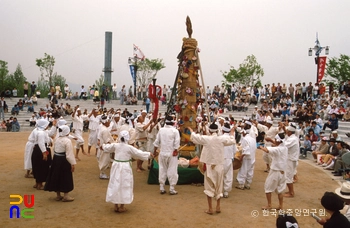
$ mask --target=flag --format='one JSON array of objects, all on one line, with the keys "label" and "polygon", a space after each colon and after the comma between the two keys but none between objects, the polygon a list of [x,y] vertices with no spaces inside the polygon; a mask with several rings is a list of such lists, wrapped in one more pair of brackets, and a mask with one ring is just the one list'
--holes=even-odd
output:
[{"label": "flag", "polygon": [[137,47],[134,43],[133,45],[133,55],[139,59],[144,60],[145,56],[138,46]]},{"label": "flag", "polygon": [[322,81],[325,71],[326,63],[326,58],[328,57],[324,56],[322,57],[318,57],[318,61],[317,70],[318,70],[317,75],[317,82],[320,83],[318,82]]},{"label": "flag", "polygon": [[[135,88],[136,86],[136,75],[137,67],[135,65],[129,65],[130,69],[130,71],[132,78],[134,86]],[[134,68],[136,67],[136,69]]]}]

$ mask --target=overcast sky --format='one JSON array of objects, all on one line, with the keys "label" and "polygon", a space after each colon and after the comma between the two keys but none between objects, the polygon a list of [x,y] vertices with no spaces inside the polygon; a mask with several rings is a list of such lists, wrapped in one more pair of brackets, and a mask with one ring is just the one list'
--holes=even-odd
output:
[{"label": "overcast sky", "polygon": [[222,83],[222,71],[229,71],[229,64],[238,67],[248,55],[254,54],[265,71],[265,75],[262,79],[263,84],[275,82],[289,83],[316,81],[316,68],[313,57],[308,57],[308,48],[313,47],[317,32],[322,46],[330,46],[330,57],[337,57],[341,54],[350,55],[350,0],[296,0],[292,1],[268,0],[218,0],[214,1],[202,0],[146,0],[98,0],[0,0],[0,59],[8,62],[9,72],[14,72],[17,64],[21,64],[25,77],[30,81],[37,80],[40,74],[39,68],[35,64],[35,59],[44,57],[44,52],[56,57],[55,71],[66,78],[68,83],[91,85],[101,75],[104,65],[105,31],[113,31],[112,69],[112,83],[117,83],[118,87],[124,84],[128,86],[133,85],[127,62],[128,57],[132,56],[133,44],[139,46],[147,58],[162,58],[166,68],[157,73],[158,85],[168,84],[172,86],[177,70],[177,55],[181,48],[183,37],[187,36],[185,24],[186,15],[191,17],[193,29],[193,38],[197,39],[205,83],[211,86]]}]

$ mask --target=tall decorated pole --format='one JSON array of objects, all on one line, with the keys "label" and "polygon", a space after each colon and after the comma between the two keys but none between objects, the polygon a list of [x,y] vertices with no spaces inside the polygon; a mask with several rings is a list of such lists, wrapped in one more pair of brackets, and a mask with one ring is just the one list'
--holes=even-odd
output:
[{"label": "tall decorated pole", "polygon": [[197,108],[200,97],[201,97],[199,89],[199,76],[198,72],[199,68],[197,54],[197,41],[192,38],[192,26],[190,18],[187,15],[186,23],[188,38],[183,38],[182,50],[178,56],[179,64],[179,73],[177,79],[177,94],[176,105],[173,107],[178,114],[179,120],[179,124],[181,135],[181,141],[180,152],[182,156],[190,156],[191,152],[195,152],[195,147],[190,141],[190,133],[187,128],[189,127],[195,130],[196,126]]}]

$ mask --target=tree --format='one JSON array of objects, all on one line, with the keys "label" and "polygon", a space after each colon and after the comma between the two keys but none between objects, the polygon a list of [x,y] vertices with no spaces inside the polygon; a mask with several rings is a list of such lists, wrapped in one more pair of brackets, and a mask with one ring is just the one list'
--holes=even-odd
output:
[{"label": "tree", "polygon": [[98,88],[98,91],[102,91],[102,87],[104,83],[105,85],[104,77],[102,73],[99,78],[100,79],[95,80],[95,88]]},{"label": "tree", "polygon": [[54,86],[59,85],[61,89],[61,91],[64,91],[65,83],[66,85],[66,80],[63,76],[59,75],[56,73],[55,72],[52,78],[52,82]]},{"label": "tree", "polygon": [[165,66],[161,59],[151,59],[145,58],[147,59],[139,61],[136,63],[137,67],[137,72],[136,79],[138,83],[139,86],[146,86],[151,83],[153,78],[155,78],[158,72],[159,71],[164,68],[165,68]]},{"label": "tree", "polygon": [[339,58],[336,57],[330,58],[326,66],[327,66],[325,74],[325,78],[324,80],[328,85],[331,81],[332,82],[338,87],[341,83],[345,81],[350,80],[350,57],[346,55],[341,54]]},{"label": "tree", "polygon": [[250,55],[240,64],[238,69],[236,69],[232,66],[230,66],[230,70],[228,71],[222,72],[222,74],[225,80],[221,81],[225,84],[231,84],[233,83],[238,85],[239,86],[251,86],[249,87],[257,86],[261,85],[261,77],[263,77],[264,73],[264,71],[260,64],[258,64],[258,63],[255,56],[254,55]]},{"label": "tree", "polygon": [[14,73],[13,74],[9,74],[7,78],[6,79],[6,83],[7,87],[12,88],[10,89],[16,88],[18,92],[18,96],[24,96],[23,85],[26,80],[27,80],[22,71],[21,66],[22,65],[18,64]]},{"label": "tree", "polygon": [[6,87],[5,82],[5,80],[8,75],[8,68],[7,64],[8,64],[6,61],[0,60],[0,92],[5,91]]},{"label": "tree", "polygon": [[44,55],[45,57],[40,59],[36,59],[36,64],[39,68],[42,76],[46,77],[49,79],[48,81],[49,89],[52,85],[53,87],[52,81],[52,77],[54,73],[53,72],[55,62],[55,58],[54,57],[49,55],[46,53],[44,53]]}]

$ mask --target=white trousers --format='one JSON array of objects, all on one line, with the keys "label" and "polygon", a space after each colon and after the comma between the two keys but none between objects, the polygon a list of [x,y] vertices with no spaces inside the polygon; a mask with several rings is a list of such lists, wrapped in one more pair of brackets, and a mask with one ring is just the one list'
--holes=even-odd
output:
[{"label": "white trousers", "polygon": [[217,165],[213,166],[209,165],[206,165],[206,170],[204,173],[204,193],[208,196],[216,199],[216,200],[223,196],[222,189],[223,191],[223,186],[224,166],[222,165]]},{"label": "white trousers", "polygon": [[224,192],[230,192],[232,190],[233,178],[233,174],[232,159],[227,159],[227,157],[224,161],[224,175],[223,186]]},{"label": "white trousers", "polygon": [[82,136],[82,130],[78,129],[75,129],[74,137],[75,136],[77,138],[76,143],[76,149],[80,149],[81,148],[79,147],[84,145],[84,140]]},{"label": "white trousers", "polygon": [[97,144],[97,130],[90,130],[89,135],[88,142],[88,146],[95,146],[96,148]]},{"label": "white trousers", "polygon": [[164,186],[167,178],[168,178],[170,186],[170,190],[174,190],[174,186],[177,184],[178,178],[178,174],[177,170],[178,166],[178,161],[177,156],[172,156],[172,154],[167,154],[165,155],[160,152],[158,161],[159,167],[159,181],[161,190],[164,190]]},{"label": "white trousers", "polygon": [[99,149],[99,154],[98,163],[100,171],[100,174],[104,174],[106,169],[107,169],[110,164],[110,153],[105,152]]},{"label": "white trousers", "polygon": [[249,186],[252,182],[252,180],[254,173],[255,160],[253,163],[251,159],[247,159],[243,158],[242,165],[238,173],[237,178],[238,181],[240,185],[249,184]]},{"label": "white trousers", "polygon": [[286,186],[286,175],[280,171],[274,170],[270,170],[270,171],[266,179],[264,187],[265,191],[265,193],[271,193],[275,191],[278,194],[282,193],[285,190]]},{"label": "white trousers", "polygon": [[292,161],[288,159],[287,161],[286,178],[287,184],[293,184],[293,178],[296,173],[297,161]]}]

